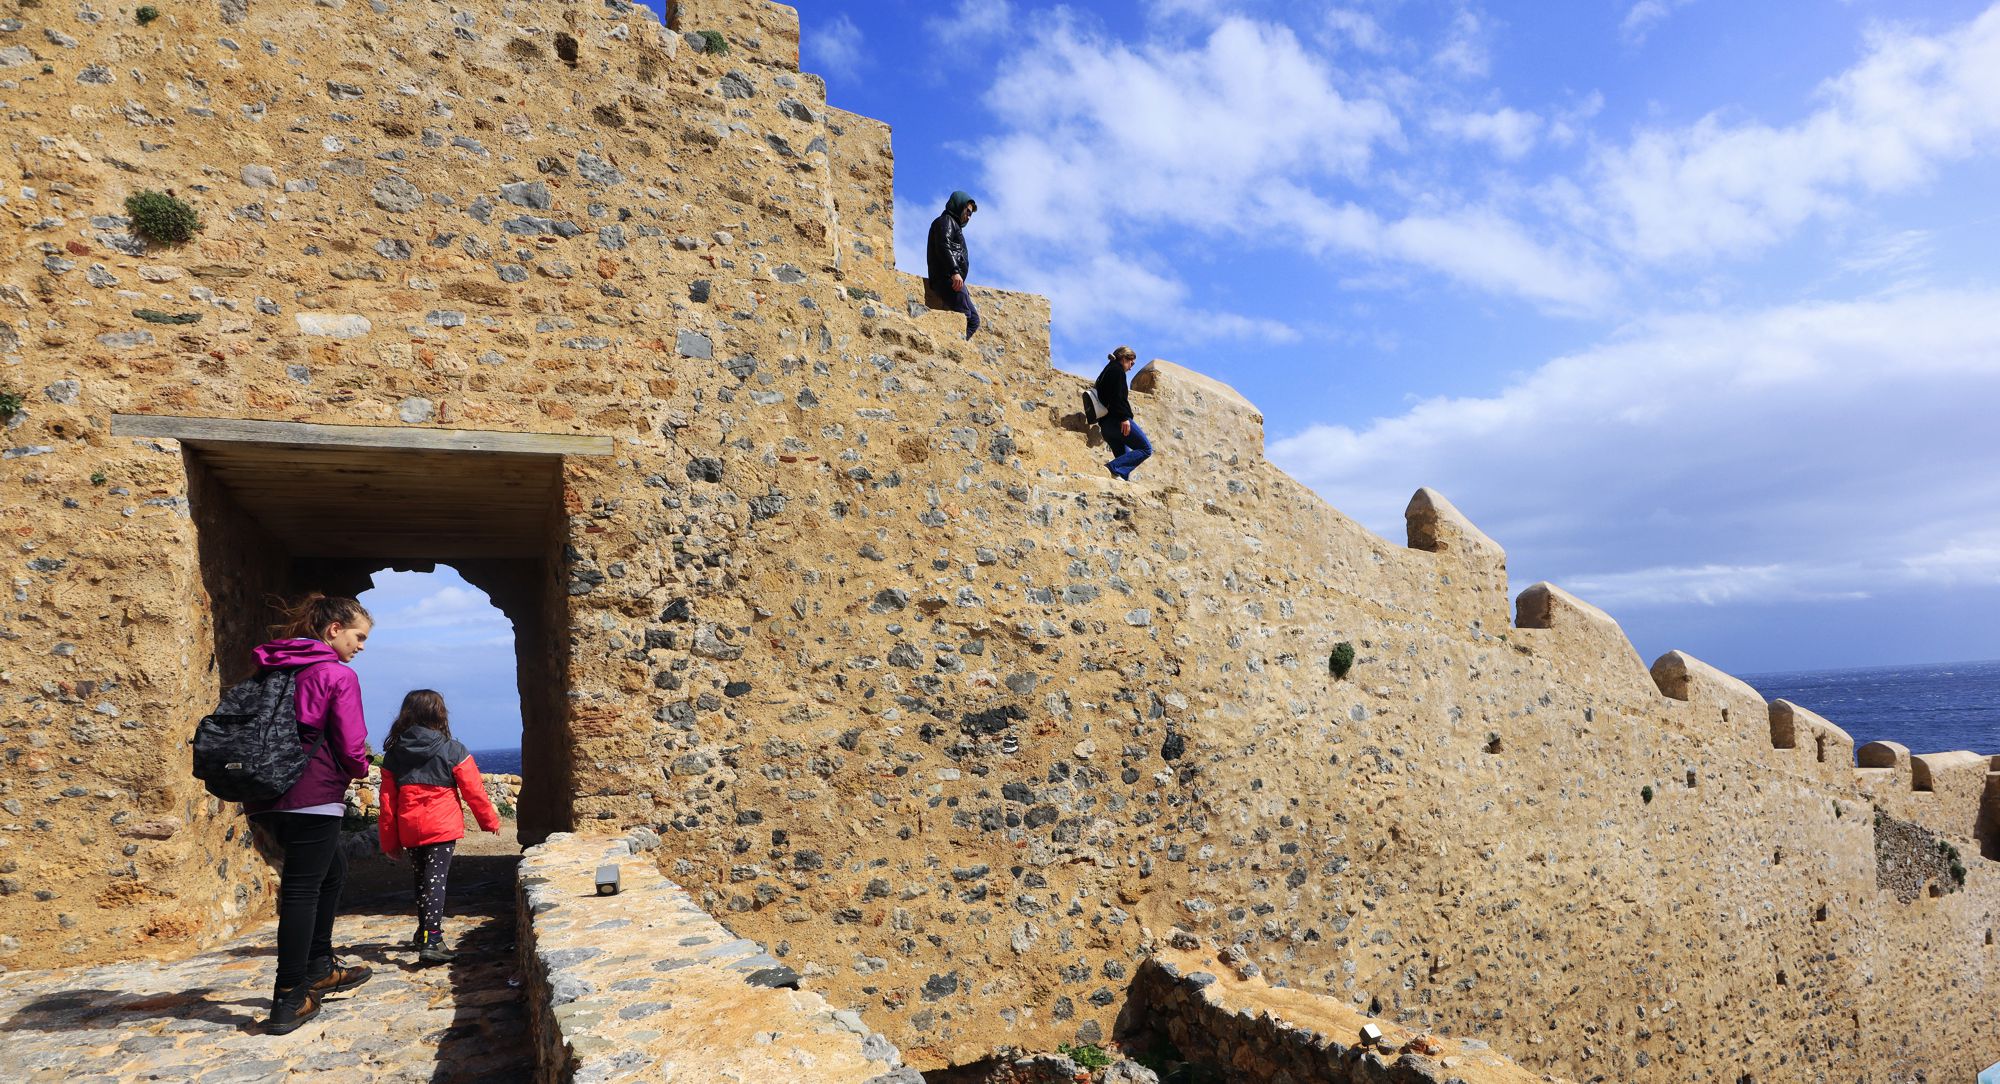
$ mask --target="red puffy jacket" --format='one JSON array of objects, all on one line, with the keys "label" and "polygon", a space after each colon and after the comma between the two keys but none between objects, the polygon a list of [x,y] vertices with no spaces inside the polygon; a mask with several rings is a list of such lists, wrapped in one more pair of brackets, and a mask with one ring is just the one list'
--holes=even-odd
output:
[{"label": "red puffy jacket", "polygon": [[498,833],[499,817],[488,798],[476,762],[462,744],[428,728],[412,727],[386,752],[382,764],[379,835],[382,852],[394,856],[405,848],[461,839],[465,835],[461,796],[483,830]]}]

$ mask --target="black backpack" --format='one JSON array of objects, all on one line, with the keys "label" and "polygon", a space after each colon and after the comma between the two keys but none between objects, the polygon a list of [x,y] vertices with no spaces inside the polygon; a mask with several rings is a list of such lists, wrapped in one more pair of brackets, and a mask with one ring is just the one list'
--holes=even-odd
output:
[{"label": "black backpack", "polygon": [[274,801],[292,788],[327,735],[324,727],[309,748],[301,745],[295,695],[296,668],[265,669],[256,676],[227,688],[215,712],[199,721],[192,745],[193,773],[212,795],[225,801],[242,803]]}]

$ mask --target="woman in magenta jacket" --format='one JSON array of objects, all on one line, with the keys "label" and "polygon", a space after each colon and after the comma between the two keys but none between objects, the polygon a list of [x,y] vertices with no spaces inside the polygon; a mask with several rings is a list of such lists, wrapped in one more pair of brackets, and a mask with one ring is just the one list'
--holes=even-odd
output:
[{"label": "woman in magenta jacket", "polygon": [[486,794],[481,774],[470,752],[450,735],[447,709],[440,693],[422,688],[408,693],[385,741],[382,765],[379,835],[382,852],[393,858],[407,852],[412,860],[418,926],[413,942],[423,963],[448,963],[454,956],[445,943],[441,928],[449,869],[457,841],[465,836],[461,797],[470,806],[482,830],[497,834],[500,820]]},{"label": "woman in magenta jacket", "polygon": [[275,802],[246,804],[245,811],[284,852],[279,893],[278,955],[272,1010],[265,1026],[268,1034],[286,1034],[317,1013],[322,996],[359,986],[371,976],[367,966],[338,964],[333,955],[332,934],[347,866],[339,845],[347,786],[368,774],[366,734],[358,677],[347,664],[364,649],[373,620],[356,600],[313,593],[289,608],[282,638],[260,645],[253,654],[260,669],[295,669],[296,708],[302,745],[317,747],[298,781]]}]

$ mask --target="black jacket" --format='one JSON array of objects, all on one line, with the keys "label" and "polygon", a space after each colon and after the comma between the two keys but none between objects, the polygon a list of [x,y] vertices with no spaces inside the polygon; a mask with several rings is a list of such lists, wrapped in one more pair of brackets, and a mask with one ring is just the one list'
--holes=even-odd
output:
[{"label": "black jacket", "polygon": [[1123,421],[1133,419],[1129,398],[1126,374],[1120,362],[1113,360],[1108,362],[1095,381],[1096,393],[1106,412],[1099,422],[1101,427],[1112,427]]},{"label": "black jacket", "polygon": [[954,274],[969,278],[969,261],[963,229],[951,212],[947,211],[936,218],[930,228],[927,249],[927,279],[932,289],[947,296],[952,290],[952,278]]}]

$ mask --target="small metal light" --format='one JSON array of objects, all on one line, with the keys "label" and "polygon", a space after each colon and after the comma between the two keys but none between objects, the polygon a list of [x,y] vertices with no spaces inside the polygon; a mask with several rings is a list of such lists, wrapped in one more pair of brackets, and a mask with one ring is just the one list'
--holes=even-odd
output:
[{"label": "small metal light", "polygon": [[1360,1031],[1360,1037],[1363,1045],[1372,1045],[1380,1043],[1383,1038],[1383,1033],[1379,1027],[1371,1022],[1363,1026]]},{"label": "small metal light", "polygon": [[597,868],[595,877],[596,893],[600,896],[610,896],[618,894],[621,888],[620,868],[616,863],[602,865]]}]

